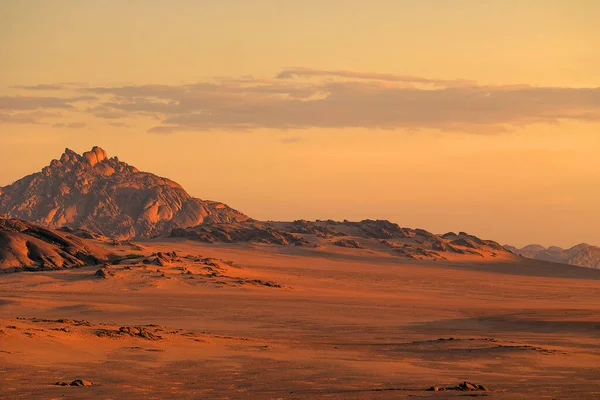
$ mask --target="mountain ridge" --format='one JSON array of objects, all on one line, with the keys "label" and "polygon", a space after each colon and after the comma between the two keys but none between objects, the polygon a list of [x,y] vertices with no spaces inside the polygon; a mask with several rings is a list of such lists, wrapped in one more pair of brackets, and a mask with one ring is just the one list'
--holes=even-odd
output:
[{"label": "mountain ridge", "polygon": [[276,221],[259,221],[251,220],[235,223],[208,224],[185,228],[174,229],[169,236],[176,238],[184,238],[207,243],[243,243],[266,244],[285,246],[290,245],[313,248],[329,248],[333,246],[345,248],[388,253],[399,257],[416,260],[451,260],[456,259],[497,260],[517,257],[493,240],[484,240],[464,232],[449,232],[443,235],[436,235],[423,229],[404,228],[387,220],[375,220],[367,219],[355,222],[349,221],[318,220],[314,221],[296,220],[292,222]]},{"label": "mountain ridge", "polygon": [[519,248],[504,244],[504,248],[516,254],[527,258],[579,266],[600,269],[600,247],[587,244],[588,243],[581,243],[566,249],[556,246],[552,246],[546,247],[539,244],[532,244]]}]

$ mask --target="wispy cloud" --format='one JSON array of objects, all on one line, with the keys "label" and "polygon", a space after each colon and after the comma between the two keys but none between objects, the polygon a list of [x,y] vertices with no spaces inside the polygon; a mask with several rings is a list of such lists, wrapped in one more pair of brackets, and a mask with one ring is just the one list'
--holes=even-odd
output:
[{"label": "wispy cloud", "polygon": [[42,123],[42,120],[46,118],[54,118],[59,117],[62,115],[54,112],[38,111],[25,111],[27,112],[22,112],[0,113],[0,123],[21,124],[37,124]]},{"label": "wispy cloud", "polygon": [[11,86],[11,88],[18,89],[28,90],[33,91],[60,91],[69,89],[73,87],[82,86],[86,85],[77,83],[70,82],[66,83],[43,84],[31,85],[23,85]]},{"label": "wispy cloud", "polygon": [[122,111],[112,108],[101,105],[95,105],[95,106],[87,108],[86,111],[94,116],[98,118],[107,119],[117,119],[124,118],[128,117],[128,114]]},{"label": "wispy cloud", "polygon": [[25,110],[48,109],[70,109],[74,108],[73,103],[98,100],[93,96],[61,97],[49,97],[27,96],[0,96],[0,110]]},{"label": "wispy cloud", "polygon": [[87,123],[79,122],[71,122],[69,123],[56,123],[52,125],[55,128],[78,129],[85,128],[86,124]]},{"label": "wispy cloud", "polygon": [[321,77],[325,76],[366,80],[376,80],[394,82],[400,82],[428,84],[443,86],[463,86],[476,85],[475,81],[458,79],[452,80],[432,79],[415,76],[366,72],[343,70],[323,70],[297,67],[283,70],[276,77],[280,79],[290,79],[304,77]]},{"label": "wispy cloud", "polygon": [[116,121],[118,122],[109,122],[108,125],[112,127],[119,128],[128,128],[132,126],[128,124],[123,122],[120,122]]},{"label": "wispy cloud", "polygon": [[293,144],[298,143],[304,141],[304,139],[300,137],[288,137],[280,139],[280,142],[283,144]]},{"label": "wispy cloud", "polygon": [[[190,84],[174,85],[160,85],[154,84],[79,88],[64,93],[73,97],[0,97],[0,109],[29,110],[60,108],[68,109],[81,100],[90,102],[84,112],[106,120],[118,119],[128,123],[130,117],[149,118],[157,121],[151,132],[199,131],[213,129],[231,130],[263,128],[281,129],[294,128],[343,128],[354,127],[411,130],[433,129],[482,133],[493,132],[536,123],[558,123],[563,120],[600,121],[600,88],[554,87],[537,87],[525,85],[480,85],[470,80],[458,79],[452,80],[400,75],[338,70],[316,70],[304,68],[289,68],[271,78],[236,77],[214,79]],[[76,92],[85,96],[75,96]]]}]

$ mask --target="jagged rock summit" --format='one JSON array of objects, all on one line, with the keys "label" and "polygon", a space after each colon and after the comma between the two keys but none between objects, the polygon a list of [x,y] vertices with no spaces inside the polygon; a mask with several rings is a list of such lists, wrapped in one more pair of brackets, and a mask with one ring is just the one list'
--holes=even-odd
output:
[{"label": "jagged rock summit", "polygon": [[60,158],[54,160],[40,172],[25,177],[8,186],[0,188],[0,213],[10,218],[19,218],[53,228],[68,226],[77,229],[84,229],[121,240],[136,237],[148,237],[169,233],[176,228],[183,228],[202,224],[246,221],[248,217],[222,203],[192,198],[178,183],[140,170],[114,157],[109,158],[104,150],[96,146],[81,155],[67,148]]}]

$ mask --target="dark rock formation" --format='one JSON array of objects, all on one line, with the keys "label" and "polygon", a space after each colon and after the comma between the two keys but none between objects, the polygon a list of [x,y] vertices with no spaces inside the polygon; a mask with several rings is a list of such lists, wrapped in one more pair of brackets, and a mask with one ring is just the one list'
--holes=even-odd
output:
[{"label": "dark rock formation", "polygon": [[222,242],[230,243],[237,242],[248,242],[285,245],[293,244],[298,245],[308,244],[307,240],[286,231],[274,228],[267,223],[256,221],[248,221],[236,223],[210,224],[200,225],[194,227],[183,229],[174,229],[171,234],[172,237],[184,237],[202,241],[207,243]]},{"label": "dark rock formation", "polygon": [[337,236],[344,236],[344,233],[338,231],[326,225],[321,224],[317,222],[313,222],[304,220],[297,220],[292,222],[287,230],[292,233],[307,234],[312,234],[318,237],[325,238],[329,238]]},{"label": "dark rock formation", "polygon": [[93,385],[93,383],[86,380],[78,379],[76,379],[69,383],[67,382],[62,381],[56,382],[55,386],[56,385],[61,386],[72,386],[76,387],[91,386]]},{"label": "dark rock formation", "polygon": [[24,270],[45,270],[78,267],[86,265],[94,265],[106,262],[112,258],[111,254],[99,246],[65,232],[44,228],[29,222],[15,219],[0,218],[0,271],[13,272]]},{"label": "dark rock formation", "polygon": [[352,248],[361,249],[365,247],[362,244],[357,241],[353,239],[340,239],[340,240],[333,242],[333,244],[340,247]]},{"label": "dark rock formation", "polygon": [[452,390],[457,391],[489,391],[489,389],[482,385],[479,385],[468,381],[464,381],[453,387],[443,387],[433,386],[426,390],[431,391],[448,391]]}]

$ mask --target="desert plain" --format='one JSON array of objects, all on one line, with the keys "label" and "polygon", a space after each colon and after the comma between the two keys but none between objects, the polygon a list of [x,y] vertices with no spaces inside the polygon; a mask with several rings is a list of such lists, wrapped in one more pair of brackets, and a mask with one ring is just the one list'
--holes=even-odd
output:
[{"label": "desert plain", "polygon": [[[459,399],[468,396],[502,399],[600,399],[600,270],[527,259],[506,252],[493,259],[410,260],[396,257],[377,247],[347,249],[313,237],[319,247],[290,246],[250,243],[206,243],[184,238],[160,237],[115,245],[98,243],[123,258],[119,263],[53,271],[22,272],[0,275],[0,388],[4,399],[437,399]],[[427,390],[433,387],[452,388],[465,380],[484,386],[487,391]],[[59,386],[55,383],[80,379],[94,384],[86,387]]]}]

